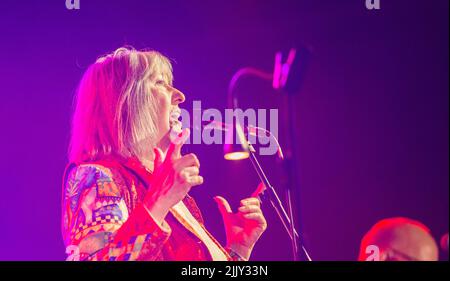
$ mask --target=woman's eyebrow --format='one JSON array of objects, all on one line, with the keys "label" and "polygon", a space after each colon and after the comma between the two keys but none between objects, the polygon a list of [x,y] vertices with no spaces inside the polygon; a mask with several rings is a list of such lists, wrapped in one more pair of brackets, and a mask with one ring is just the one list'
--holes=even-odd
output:
[{"label": "woman's eyebrow", "polygon": [[173,79],[169,78],[172,77],[168,74],[165,74],[164,77],[164,79],[168,85],[173,86]]}]

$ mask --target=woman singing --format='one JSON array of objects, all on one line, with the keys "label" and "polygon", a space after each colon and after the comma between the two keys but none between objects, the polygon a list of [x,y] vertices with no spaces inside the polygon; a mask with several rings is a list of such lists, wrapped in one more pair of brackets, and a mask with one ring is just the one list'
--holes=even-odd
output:
[{"label": "woman singing", "polygon": [[[85,73],[78,87],[72,122],[72,131],[69,150],[69,162],[63,179],[62,208],[62,232],[69,260],[218,260],[248,260],[255,244],[267,226],[257,197],[243,199],[237,213],[233,213],[227,201],[218,195],[215,199],[223,218],[227,237],[227,245],[223,248],[205,228],[201,214],[194,200],[188,193],[193,186],[201,185],[204,179],[199,175],[200,163],[195,154],[181,155],[181,148],[189,136],[189,130],[181,128],[179,104],[185,100],[184,94],[172,86],[172,66],[168,59],[156,51],[138,51],[131,48],[119,48],[114,52],[97,60]],[[177,137],[173,139],[170,132],[175,132]]]}]

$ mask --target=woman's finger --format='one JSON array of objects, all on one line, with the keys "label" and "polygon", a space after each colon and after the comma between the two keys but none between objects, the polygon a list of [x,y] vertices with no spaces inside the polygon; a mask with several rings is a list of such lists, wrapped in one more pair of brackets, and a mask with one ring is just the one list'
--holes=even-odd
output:
[{"label": "woman's finger", "polygon": [[242,206],[238,208],[238,211],[244,214],[249,213],[262,213],[261,208],[259,206],[255,205],[245,205],[247,206]]},{"label": "woman's finger", "polygon": [[154,166],[153,170],[155,171],[163,164],[164,160],[164,154],[160,148],[156,147],[154,147]]},{"label": "woman's finger", "polygon": [[251,197],[253,197],[258,198],[260,194],[262,194],[266,189],[266,187],[262,181],[257,187],[255,191],[252,193]]},{"label": "woman's finger", "polygon": [[240,205],[242,206],[253,205],[260,206],[260,202],[258,198],[250,197],[251,198],[247,198],[240,201]]},{"label": "woman's finger", "polygon": [[203,184],[204,180],[202,176],[192,176],[187,179],[187,183],[192,186],[195,186]]},{"label": "woman's finger", "polygon": [[175,139],[171,140],[171,142],[167,152],[166,159],[166,160],[169,159],[174,160],[180,158],[181,154],[181,149],[184,144],[190,136],[190,132],[189,128],[185,128]]},{"label": "woman's finger", "polygon": [[199,168],[200,167],[200,163],[199,160],[195,154],[191,153],[186,155],[185,155],[179,159],[174,163],[174,168],[177,170],[181,170],[186,167],[195,166]]},{"label": "woman's finger", "polygon": [[199,175],[199,168],[195,166],[190,166],[192,167],[187,167],[182,169],[182,171],[186,172],[188,176],[195,176]]},{"label": "woman's finger", "polygon": [[242,215],[245,219],[257,222],[259,224],[263,225],[267,225],[267,223],[262,213],[247,213],[249,214],[244,214]]}]

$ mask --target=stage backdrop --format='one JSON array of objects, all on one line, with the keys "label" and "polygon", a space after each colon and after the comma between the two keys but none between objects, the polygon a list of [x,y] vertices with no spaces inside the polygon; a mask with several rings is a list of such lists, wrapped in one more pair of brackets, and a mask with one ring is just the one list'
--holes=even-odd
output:
[{"label": "stage backdrop", "polygon": [[[1,126],[0,195],[0,260],[64,260],[66,256],[60,230],[61,177],[67,160],[66,153],[69,138],[73,96],[83,72],[99,56],[124,45],[160,50],[174,61],[175,86],[185,93],[188,100],[181,106],[191,111],[193,100],[201,100],[203,108],[225,109],[228,82],[235,71],[248,65],[272,72],[275,51],[304,47],[312,51],[301,89],[294,97],[295,114],[288,127],[294,131],[298,181],[295,192],[296,223],[314,260],[356,260],[361,236],[379,219],[394,216],[406,216],[421,221],[430,227],[436,238],[448,231],[449,197],[448,28],[448,0],[424,1],[381,1],[381,10],[367,10],[363,0],[341,1],[142,1],[80,0],[80,10],[67,10],[64,1],[28,1],[2,0],[0,15],[0,122]],[[240,199],[251,194],[259,181],[249,162],[228,162],[223,159],[221,146],[188,145],[183,150],[198,154],[205,183],[191,191],[204,213],[207,226],[220,241],[225,241],[221,218],[212,197],[219,194],[228,198],[235,209]],[[290,260],[291,254],[288,238],[269,206],[263,206],[269,227],[254,250],[253,260]],[[280,106],[280,94],[272,90],[270,83],[253,78],[245,78],[236,87],[244,108],[272,108]],[[265,156],[262,163],[282,195],[283,171],[275,157]],[[287,140],[280,135],[281,144]]]}]

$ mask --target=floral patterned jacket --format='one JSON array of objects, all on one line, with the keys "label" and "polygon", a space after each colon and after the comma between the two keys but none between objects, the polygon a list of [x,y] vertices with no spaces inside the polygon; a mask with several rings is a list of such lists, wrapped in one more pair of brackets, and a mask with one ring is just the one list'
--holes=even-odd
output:
[{"label": "floral patterned jacket", "polygon": [[[129,159],[125,161],[109,160],[76,164],[72,163],[67,166],[63,181],[62,216],[62,231],[68,260],[110,261],[123,260],[212,260],[211,256],[205,245],[192,228],[175,212],[171,210],[162,225],[157,224],[141,203],[145,195],[151,173],[144,169],[137,160]],[[188,195],[183,201],[186,206],[197,221],[204,227],[202,216],[193,198]],[[207,234],[225,255],[228,260],[241,260],[234,252],[225,250],[205,229]]]}]

